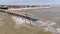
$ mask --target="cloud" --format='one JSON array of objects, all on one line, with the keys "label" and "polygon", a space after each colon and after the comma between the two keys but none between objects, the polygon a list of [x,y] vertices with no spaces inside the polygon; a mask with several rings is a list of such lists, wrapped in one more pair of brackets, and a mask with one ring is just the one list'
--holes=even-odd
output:
[{"label": "cloud", "polygon": [[56,0],[0,0],[0,4],[50,4],[54,2]]},{"label": "cloud", "polygon": [[52,0],[1,0],[0,1],[5,2],[25,2],[23,1],[29,2],[27,1],[32,2],[33,1],[33,2],[37,1],[42,2],[47,2]]},{"label": "cloud", "polygon": [[[5,2],[14,2],[21,1],[19,2],[24,1],[31,1],[29,0],[5,0]],[[2,1],[3,1],[4,0],[2,0]]]}]

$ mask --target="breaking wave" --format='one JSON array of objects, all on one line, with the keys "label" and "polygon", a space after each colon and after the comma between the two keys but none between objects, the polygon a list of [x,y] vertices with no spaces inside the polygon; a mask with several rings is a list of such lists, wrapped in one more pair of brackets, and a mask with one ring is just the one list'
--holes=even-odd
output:
[{"label": "breaking wave", "polygon": [[[32,23],[30,24],[32,24],[37,27],[37,26],[41,28],[42,27],[46,33],[47,31],[48,33],[48,31],[53,33],[54,34],[60,34],[60,28],[56,26],[56,22],[52,21],[54,22],[52,22],[48,20],[44,22],[45,21],[39,20],[38,21],[33,23],[33,21],[31,21]],[[12,16],[12,18],[16,23],[15,27],[18,28],[21,26],[23,26],[24,22],[25,24],[25,19],[23,18],[24,19],[20,18],[22,17]],[[26,19],[28,24],[30,23],[30,21]],[[20,26],[19,27],[19,25],[20,25]]]}]

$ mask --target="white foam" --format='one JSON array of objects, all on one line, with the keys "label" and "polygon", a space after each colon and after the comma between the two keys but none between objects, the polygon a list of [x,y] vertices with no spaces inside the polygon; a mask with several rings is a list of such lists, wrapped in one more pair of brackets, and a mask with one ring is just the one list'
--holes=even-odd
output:
[{"label": "white foam", "polygon": [[[43,22],[43,21],[39,21],[40,24],[38,24],[38,26],[42,27],[44,29],[45,32],[51,31],[50,32],[54,33],[54,32],[56,32],[53,26],[57,24],[55,22],[52,22],[48,20],[46,22]],[[36,25],[37,25],[37,24]]]},{"label": "white foam", "polygon": [[[60,28],[56,28],[54,27],[56,24],[57,23],[48,21],[44,22],[42,21],[42,26],[45,32],[51,31],[49,32],[53,32],[51,33],[55,34],[59,33],[60,34]],[[41,21],[40,20],[40,22],[41,22]]]},{"label": "white foam", "polygon": [[[41,21],[37,21],[37,24],[36,22],[31,24],[33,25],[41,28],[42,27],[46,33],[47,32],[49,31],[55,34],[58,33],[60,33],[60,28],[57,28],[53,27],[57,24],[54,22],[52,22],[48,20],[45,22]],[[20,17],[13,16],[12,19],[14,19],[15,22],[16,20],[16,25],[14,25],[18,28],[21,26],[18,26],[22,24],[25,23],[25,19],[23,19]],[[27,23],[30,23],[30,21],[26,19]]]},{"label": "white foam", "polygon": [[60,28],[56,28],[56,32],[59,33],[60,33]]},{"label": "white foam", "polygon": [[17,25],[20,24],[24,23],[26,21],[20,17],[13,16],[12,19],[14,19],[14,22],[15,20]]},{"label": "white foam", "polygon": [[21,28],[19,27],[24,26],[25,22],[27,23],[31,22],[28,20],[20,17],[14,16],[12,16],[13,21],[14,19],[16,26],[15,24],[15,28]]}]

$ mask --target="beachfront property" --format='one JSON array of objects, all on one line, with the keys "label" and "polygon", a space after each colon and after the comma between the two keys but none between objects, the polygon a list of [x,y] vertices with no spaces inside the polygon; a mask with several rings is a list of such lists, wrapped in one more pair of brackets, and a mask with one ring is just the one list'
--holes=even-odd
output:
[{"label": "beachfront property", "polygon": [[12,10],[16,10],[27,9],[38,8],[49,8],[51,6],[49,5],[0,5],[0,9],[5,9]]}]

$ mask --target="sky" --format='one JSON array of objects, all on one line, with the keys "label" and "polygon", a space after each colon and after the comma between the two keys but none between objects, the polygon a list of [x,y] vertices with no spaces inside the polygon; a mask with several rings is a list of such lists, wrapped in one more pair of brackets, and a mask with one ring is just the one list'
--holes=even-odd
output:
[{"label": "sky", "polygon": [[60,0],[0,0],[0,5],[47,5],[58,4],[60,5]]}]

